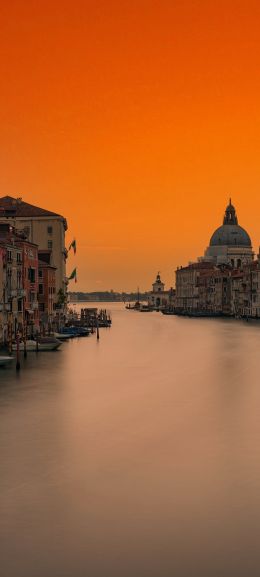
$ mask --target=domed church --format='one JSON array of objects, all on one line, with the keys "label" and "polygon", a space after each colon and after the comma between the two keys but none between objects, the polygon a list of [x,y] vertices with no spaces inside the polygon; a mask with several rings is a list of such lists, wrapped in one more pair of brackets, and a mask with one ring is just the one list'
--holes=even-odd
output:
[{"label": "domed church", "polygon": [[216,229],[211,238],[209,247],[206,250],[203,260],[207,261],[211,261],[217,264],[229,264],[235,268],[239,268],[244,264],[252,261],[254,257],[251,240],[247,232],[238,224],[238,220],[234,206],[232,205],[231,198],[229,204],[226,209],[223,222],[223,225]]}]

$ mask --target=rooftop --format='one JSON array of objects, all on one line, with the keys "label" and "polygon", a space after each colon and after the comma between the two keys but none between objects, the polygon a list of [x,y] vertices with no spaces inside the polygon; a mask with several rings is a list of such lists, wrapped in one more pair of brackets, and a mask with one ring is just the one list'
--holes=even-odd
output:
[{"label": "rooftop", "polygon": [[58,217],[63,218],[60,214],[41,208],[23,201],[22,198],[16,198],[9,196],[5,196],[0,198],[0,216],[9,217],[41,217],[39,216],[46,217],[54,216]]}]

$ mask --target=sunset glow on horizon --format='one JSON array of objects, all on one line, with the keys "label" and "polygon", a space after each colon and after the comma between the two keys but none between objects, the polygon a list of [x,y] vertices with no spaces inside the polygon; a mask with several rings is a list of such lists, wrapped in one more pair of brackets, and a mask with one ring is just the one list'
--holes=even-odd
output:
[{"label": "sunset glow on horizon", "polygon": [[135,290],[138,284],[141,290],[149,290],[158,269],[168,287],[173,284],[176,267],[202,256],[212,233],[221,224],[230,196],[237,210],[239,222],[250,234],[256,253],[260,242],[259,212],[260,208],[260,79],[259,70],[260,48],[260,4],[256,1],[227,1],[117,0],[34,1],[11,0],[0,7],[1,92],[0,97],[1,133],[0,150],[0,196],[10,195],[59,213],[68,219],[67,246],[76,236],[78,251],[68,259],[68,274],[77,265],[79,284],[70,283],[69,290]]}]

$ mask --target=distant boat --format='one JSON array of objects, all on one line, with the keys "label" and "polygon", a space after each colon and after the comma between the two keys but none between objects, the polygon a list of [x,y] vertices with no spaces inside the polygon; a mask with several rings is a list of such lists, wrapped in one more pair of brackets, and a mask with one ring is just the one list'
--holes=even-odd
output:
[{"label": "distant boat", "polygon": [[134,305],[131,306],[129,302],[128,304],[125,308],[128,310],[140,310],[141,304],[139,301],[136,301]]},{"label": "distant boat", "polygon": [[175,315],[175,313],[176,315],[175,310],[171,309],[166,309],[168,308],[164,309],[161,310],[162,314],[167,315]]},{"label": "distant boat", "polygon": [[13,361],[13,357],[9,356],[0,356],[0,366],[5,366],[9,364]]},{"label": "distant boat", "polygon": [[84,336],[88,336],[90,333],[91,332],[89,328],[85,327],[69,326],[71,327],[64,327],[62,330],[59,334],[66,336],[69,335],[69,338],[80,337]]},{"label": "distant boat", "polygon": [[153,309],[148,305],[143,304],[143,305],[140,306],[139,311],[142,312],[152,312]]}]

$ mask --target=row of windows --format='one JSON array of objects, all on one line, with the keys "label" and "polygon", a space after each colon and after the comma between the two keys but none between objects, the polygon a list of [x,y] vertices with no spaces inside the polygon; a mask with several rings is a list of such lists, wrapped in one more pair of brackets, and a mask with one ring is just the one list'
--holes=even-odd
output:
[{"label": "row of windows", "polygon": [[[30,234],[30,227],[28,226],[27,225],[24,229],[24,231],[27,236],[27,238]],[[47,232],[48,234],[52,234],[53,232],[53,227],[49,225],[47,227]]]},{"label": "row of windows", "polygon": [[[44,287],[42,283],[40,283],[39,286],[39,294],[42,295],[44,294]],[[55,294],[56,290],[54,286],[50,286],[48,290],[49,294]]]},{"label": "row of windows", "polygon": [[[45,303],[39,303],[39,310],[40,312],[44,312],[46,310],[45,307]],[[52,305],[51,304],[51,308],[52,312],[54,310],[54,306]],[[48,307],[49,309],[50,311],[50,307]]]},{"label": "row of windows", "polygon": [[[8,250],[7,253],[7,260],[9,263],[13,262],[13,252],[10,250]],[[16,259],[17,263],[22,263],[22,252],[21,254],[20,252],[16,254]],[[53,242],[52,240],[48,240],[48,250],[52,250],[53,246]],[[51,228],[53,227],[48,227]]]},{"label": "row of windows", "polygon": [[[7,261],[9,262],[13,262],[13,252],[10,250],[8,250],[7,253]],[[22,263],[22,255],[19,251],[18,253],[17,251],[16,258],[17,263]]]}]

